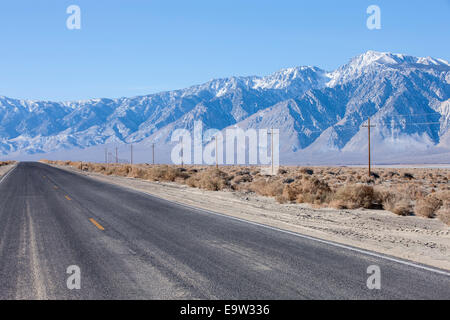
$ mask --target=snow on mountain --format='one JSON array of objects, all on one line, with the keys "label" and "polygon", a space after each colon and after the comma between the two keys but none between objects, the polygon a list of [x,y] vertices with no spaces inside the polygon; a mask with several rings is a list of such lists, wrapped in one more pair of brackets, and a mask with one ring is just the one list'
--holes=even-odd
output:
[{"label": "snow on mountain", "polygon": [[443,162],[450,149],[450,64],[446,61],[429,57],[423,58],[383,52],[368,51],[330,73],[316,67],[298,67],[284,69],[267,76],[233,77],[214,80],[184,89],[131,98],[109,99],[95,99],[83,101],[63,102],[20,100],[0,96],[0,151],[4,156],[15,157],[74,149],[81,150],[106,144],[110,145],[131,143],[144,147],[155,141],[169,149],[170,135],[177,127],[192,130],[195,121],[201,120],[206,128],[224,129],[231,126],[246,128],[280,128],[281,159],[297,159],[302,154],[316,155],[337,152],[344,154],[363,154],[367,147],[367,129],[362,127],[369,116],[376,127],[372,129],[374,147],[390,155],[416,151],[437,154],[432,159],[439,159],[438,154],[442,154]]},{"label": "snow on mountain", "polygon": [[421,57],[416,57],[400,54],[396,54],[385,52],[367,51],[367,52],[351,59],[349,63],[328,74],[330,80],[326,85],[332,87],[347,82],[364,75],[374,73],[381,70],[387,72],[401,69],[405,70],[422,69],[434,74],[447,71],[450,66],[449,62],[442,59],[434,59],[430,57],[423,58]]}]

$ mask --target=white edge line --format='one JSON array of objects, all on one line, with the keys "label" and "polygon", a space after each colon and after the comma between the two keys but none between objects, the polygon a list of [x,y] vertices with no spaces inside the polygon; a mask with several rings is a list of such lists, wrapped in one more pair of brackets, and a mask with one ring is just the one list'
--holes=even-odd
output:
[{"label": "white edge line", "polygon": [[[227,218],[242,222],[287,234],[314,241],[345,249],[367,255],[383,259],[416,268],[440,274],[450,277],[450,272],[445,271],[403,260],[387,256],[377,253],[342,244],[335,242],[314,237],[278,228],[244,219],[196,207],[188,205],[175,201],[168,200],[150,193],[125,187],[120,185],[107,182],[108,184],[122,188],[128,191],[133,191],[148,196],[154,197],[164,201],[170,202],[193,210],[199,210],[205,213],[216,215]],[[86,177],[90,176],[77,172],[72,172]]]},{"label": "white edge line", "polygon": [[17,166],[17,162],[6,174],[4,174],[0,180],[0,184],[6,179]]},{"label": "white edge line", "polygon": [[[250,224],[272,230],[280,232],[318,242],[341,248],[383,259],[417,268],[445,275],[450,277],[450,273],[443,270],[436,269],[422,265],[407,261],[395,258],[362,249],[360,249],[335,242],[314,237],[282,229],[240,218],[216,212],[200,208],[193,207],[185,204],[173,201],[168,200],[155,196],[160,199],[167,201],[172,202],[190,209],[199,210],[209,214],[212,214]],[[142,193],[148,195],[154,196],[154,195],[141,192]]]}]

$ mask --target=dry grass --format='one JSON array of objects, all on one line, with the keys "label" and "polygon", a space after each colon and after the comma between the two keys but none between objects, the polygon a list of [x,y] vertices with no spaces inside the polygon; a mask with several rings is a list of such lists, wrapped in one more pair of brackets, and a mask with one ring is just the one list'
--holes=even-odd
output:
[{"label": "dry grass", "polygon": [[450,169],[376,169],[372,176],[368,177],[366,168],[338,167],[281,167],[276,176],[263,175],[260,168],[255,166],[223,166],[218,169],[208,166],[187,166],[183,167],[172,165],[151,165],[107,164],[65,161],[52,161],[42,160],[44,162],[75,167],[80,170],[155,181],[165,181],[185,184],[189,186],[213,191],[224,190],[231,190],[273,197],[280,203],[306,203],[314,206],[353,209],[358,208],[385,209],[402,216],[413,214],[427,218],[436,217],[450,225]]},{"label": "dry grass", "polygon": [[288,201],[294,200],[298,203],[310,203],[316,205],[321,205],[329,202],[332,193],[331,189],[327,183],[314,177],[305,176],[301,176],[298,180],[285,186],[282,196]]},{"label": "dry grass", "polygon": [[346,185],[337,189],[333,197],[331,204],[331,206],[338,208],[344,209],[367,208],[365,209],[373,208],[379,208],[382,202],[382,198],[380,193],[375,191],[373,187],[371,186],[360,184],[356,184],[354,185]]},{"label": "dry grass", "polygon": [[383,204],[383,208],[386,210],[390,211],[398,215],[403,216],[411,215],[413,213],[413,209],[412,205],[410,201],[406,199],[401,198],[403,199],[396,200],[395,197],[389,197],[384,200]]},{"label": "dry grass", "polygon": [[188,178],[185,182],[190,186],[213,191],[217,191],[222,190],[229,187],[230,176],[226,173],[220,170],[213,168],[215,169],[208,169],[204,171],[197,172]]},{"label": "dry grass", "polygon": [[436,215],[436,213],[440,208],[443,204],[443,201],[434,195],[433,194],[429,194],[429,195],[416,201],[415,210],[415,212],[417,215],[429,218],[434,218]]},{"label": "dry grass", "polygon": [[271,179],[272,178],[260,178],[255,181],[249,185],[248,190],[248,191],[252,191],[260,195],[267,196],[277,197],[281,195],[283,191],[283,185],[280,181]]},{"label": "dry grass", "polygon": [[442,201],[442,205],[440,207],[435,213],[438,218],[448,225],[450,225],[450,190],[445,190],[447,191],[441,191],[436,193],[436,197]]}]

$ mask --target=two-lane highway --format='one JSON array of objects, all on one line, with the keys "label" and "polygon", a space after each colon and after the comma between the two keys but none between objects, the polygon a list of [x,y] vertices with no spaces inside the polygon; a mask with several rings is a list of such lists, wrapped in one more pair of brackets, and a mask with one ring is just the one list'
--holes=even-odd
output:
[{"label": "two-lane highway", "polygon": [[[131,190],[108,184],[80,175],[39,163],[20,163],[0,182],[0,299],[228,299],[315,299],[319,298],[354,299],[450,299],[450,276],[445,272],[439,272],[326,243],[219,215],[179,205]],[[372,265],[380,266],[381,274],[381,290],[369,290],[366,284],[368,276],[367,268]],[[69,276],[67,268],[74,265],[81,269],[81,289],[68,290],[66,282]]]}]

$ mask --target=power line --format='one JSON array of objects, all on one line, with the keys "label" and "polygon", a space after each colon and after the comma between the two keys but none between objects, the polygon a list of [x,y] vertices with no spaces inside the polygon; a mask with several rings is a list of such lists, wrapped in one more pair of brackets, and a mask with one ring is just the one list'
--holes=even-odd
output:
[{"label": "power line", "polygon": [[406,123],[402,125],[425,125],[438,124],[442,124],[439,122],[427,122],[423,123]]},{"label": "power line", "polygon": [[383,116],[391,117],[412,116],[417,116],[432,115],[436,115],[443,116],[440,113],[436,112],[434,113],[430,113],[414,114],[391,114],[393,115],[387,114],[383,114]]}]

